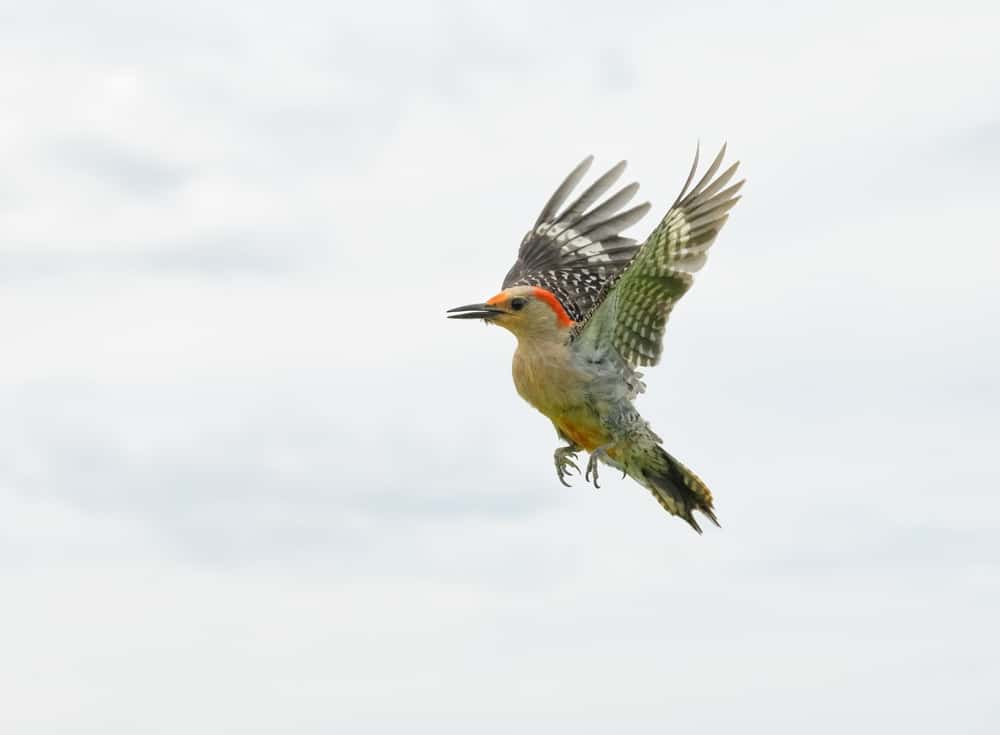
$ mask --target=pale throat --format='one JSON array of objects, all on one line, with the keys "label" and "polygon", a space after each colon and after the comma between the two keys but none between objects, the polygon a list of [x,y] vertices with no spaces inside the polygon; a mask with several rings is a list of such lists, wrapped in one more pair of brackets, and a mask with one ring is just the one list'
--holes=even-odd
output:
[{"label": "pale throat", "polygon": [[519,345],[529,349],[545,349],[554,346],[563,346],[568,343],[573,322],[565,323],[558,319],[555,314],[547,314],[540,318],[536,318],[519,324],[509,330],[517,337]]}]

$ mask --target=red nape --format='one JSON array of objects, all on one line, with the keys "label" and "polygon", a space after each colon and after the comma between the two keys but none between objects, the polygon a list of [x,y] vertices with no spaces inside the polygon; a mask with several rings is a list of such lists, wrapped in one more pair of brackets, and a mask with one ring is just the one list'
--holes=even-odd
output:
[{"label": "red nape", "polygon": [[552,292],[540,287],[534,287],[533,291],[536,298],[547,303],[556,315],[559,323],[563,327],[567,327],[573,324],[573,321],[557,298]]}]

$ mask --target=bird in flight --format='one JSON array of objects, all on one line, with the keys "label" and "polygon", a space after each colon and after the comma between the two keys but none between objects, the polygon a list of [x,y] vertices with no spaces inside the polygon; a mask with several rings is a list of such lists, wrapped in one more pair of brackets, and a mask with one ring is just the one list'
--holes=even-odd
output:
[{"label": "bird in flight", "polygon": [[548,200],[534,225],[521,242],[517,259],[502,283],[502,291],[484,302],[449,309],[449,319],[481,319],[508,329],[518,338],[512,369],[516,389],[523,398],[553,422],[558,437],[567,443],[554,451],[556,474],[564,486],[571,471],[581,472],[575,460],[582,449],[590,454],[583,478],[598,487],[598,462],[617,469],[649,490],[666,511],[702,531],[693,513],[697,510],[718,526],[711,493],[703,481],[662,447],[662,442],[632,404],[645,387],[636,368],[658,364],[666,322],[675,303],[686,293],[737,199],[743,180],[730,185],[739,162],[719,173],[726,151],[725,144],[697,184],[691,185],[698,167],[698,153],[680,195],[647,239],[642,244],[620,234],[648,213],[649,202],[623,210],[639,188],[634,182],[603,198],[623,174],[627,162],[621,161],[564,206],[593,163],[592,155],[575,167]]}]

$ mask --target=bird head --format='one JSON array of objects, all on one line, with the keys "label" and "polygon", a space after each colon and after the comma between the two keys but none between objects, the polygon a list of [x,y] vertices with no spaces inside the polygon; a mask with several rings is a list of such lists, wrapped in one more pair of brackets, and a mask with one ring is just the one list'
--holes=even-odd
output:
[{"label": "bird head", "polygon": [[573,325],[573,321],[555,295],[550,291],[539,287],[529,286],[515,286],[502,291],[485,302],[453,308],[448,311],[449,319],[481,319],[489,324],[496,324],[505,328],[519,337],[544,336],[558,333]]}]

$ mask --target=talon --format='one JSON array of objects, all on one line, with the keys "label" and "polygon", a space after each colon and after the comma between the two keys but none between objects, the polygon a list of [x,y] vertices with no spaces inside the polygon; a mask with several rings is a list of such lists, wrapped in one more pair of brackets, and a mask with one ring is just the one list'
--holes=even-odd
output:
[{"label": "talon", "polygon": [[559,481],[566,487],[572,486],[566,480],[571,470],[576,470],[577,474],[580,474],[579,466],[570,458],[576,456],[577,450],[572,446],[558,448],[555,452],[555,464]]},{"label": "talon", "polygon": [[593,476],[593,483],[595,488],[599,489],[598,476],[598,462],[601,460],[611,463],[610,459],[605,448],[611,444],[598,447],[591,452],[587,467],[587,471],[585,475],[585,480],[589,480],[591,475]]},{"label": "talon", "polygon": [[588,463],[587,470],[585,477],[585,480],[589,480],[592,473],[592,481],[596,489],[600,488],[598,480],[598,450],[592,453]]}]

